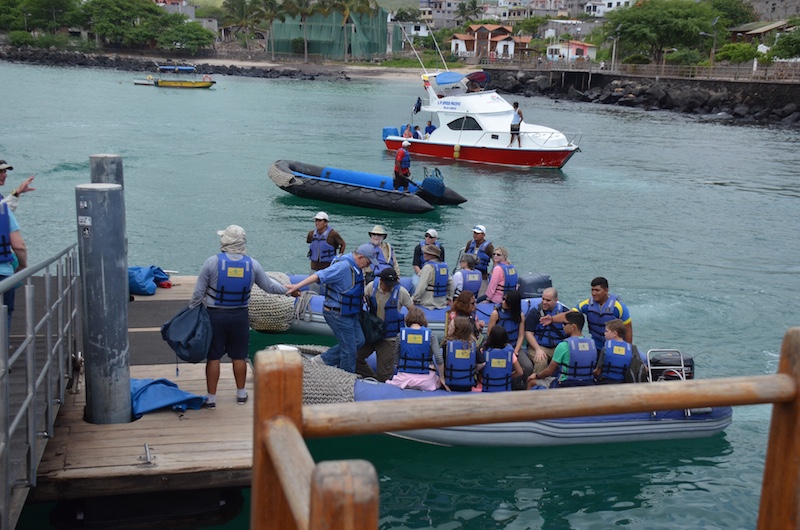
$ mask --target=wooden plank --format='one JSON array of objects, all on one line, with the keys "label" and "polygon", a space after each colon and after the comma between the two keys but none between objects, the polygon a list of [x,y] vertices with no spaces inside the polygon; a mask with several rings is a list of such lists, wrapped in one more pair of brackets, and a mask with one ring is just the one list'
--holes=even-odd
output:
[{"label": "wooden plank", "polygon": [[[36,488],[29,494],[32,500],[43,501],[170,489],[199,489],[209,487],[249,486],[252,463],[253,402],[238,406],[235,400],[235,384],[231,370],[222,370],[216,410],[189,410],[182,414],[167,410],[146,414],[139,420],[124,424],[95,425],[82,420],[85,397],[82,381],[78,392],[68,395],[58,417],[54,439],[48,443],[39,470]],[[177,382],[182,389],[200,395],[205,394],[205,365],[181,364],[181,378],[174,379],[174,365],[131,366],[131,378],[156,379],[163,377]],[[149,444],[153,465],[148,466],[144,460],[144,443]],[[248,368],[246,388],[252,391],[253,380],[252,369]]]},{"label": "wooden plank", "polygon": [[794,378],[784,374],[762,376],[640,384],[609,385],[560,389],[556,392],[509,392],[486,394],[472,392],[468,395],[427,398],[425,407],[409,407],[407,400],[316,405],[306,406],[303,411],[303,437],[319,437],[342,436],[451,426],[537,420],[645,411],[656,411],[711,406],[724,406],[792,401],[797,392],[797,384]]},{"label": "wooden plank", "polygon": [[288,505],[299,528],[309,528],[309,518],[311,491],[311,480],[314,467],[314,461],[296,425],[282,415],[266,422],[264,429],[264,438],[271,457],[271,461],[277,472],[280,487],[284,494]]},{"label": "wooden plank", "polygon": [[[792,401],[773,405],[760,503],[758,526],[759,530],[784,529],[800,529],[800,523],[800,458],[800,392]],[[783,340],[778,372],[792,378],[800,387],[800,326],[788,330]]]}]

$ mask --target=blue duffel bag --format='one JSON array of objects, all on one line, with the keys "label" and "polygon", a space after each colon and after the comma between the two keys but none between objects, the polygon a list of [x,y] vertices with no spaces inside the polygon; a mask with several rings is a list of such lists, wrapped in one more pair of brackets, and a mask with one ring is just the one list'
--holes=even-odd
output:
[{"label": "blue duffel bag", "polygon": [[192,308],[188,307],[181,311],[169,321],[162,325],[161,330],[162,337],[176,353],[179,358],[189,363],[197,363],[206,359],[210,347],[212,336],[212,329],[210,319],[206,308],[202,303]]}]

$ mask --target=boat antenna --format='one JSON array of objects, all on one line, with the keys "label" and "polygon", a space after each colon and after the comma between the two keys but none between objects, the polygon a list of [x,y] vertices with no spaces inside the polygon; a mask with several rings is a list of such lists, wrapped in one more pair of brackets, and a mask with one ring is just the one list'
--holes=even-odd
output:
[{"label": "boat antenna", "polygon": [[424,64],[419,54],[413,44],[412,40],[406,31],[404,26],[401,23],[400,27],[403,33],[405,39],[408,43],[412,51],[416,57],[419,63],[425,74],[428,74]]}]

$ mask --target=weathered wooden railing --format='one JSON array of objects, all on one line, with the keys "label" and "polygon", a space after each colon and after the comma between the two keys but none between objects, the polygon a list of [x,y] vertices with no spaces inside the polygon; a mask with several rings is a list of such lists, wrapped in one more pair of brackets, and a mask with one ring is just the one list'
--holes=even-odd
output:
[{"label": "weathered wooden railing", "polygon": [[424,407],[410,407],[403,401],[302,406],[302,359],[293,347],[279,346],[257,353],[255,365],[256,371],[251,529],[373,529],[377,527],[379,491],[376,472],[370,463],[362,461],[323,462],[316,466],[302,438],[366,434],[393,431],[463,425],[713,406],[728,406],[773,403],[773,408],[760,505],[758,529],[800,529],[800,328],[791,328],[784,337],[778,373],[772,375],[650,384],[559,389],[555,392],[513,392],[488,395],[469,395],[427,399]]}]

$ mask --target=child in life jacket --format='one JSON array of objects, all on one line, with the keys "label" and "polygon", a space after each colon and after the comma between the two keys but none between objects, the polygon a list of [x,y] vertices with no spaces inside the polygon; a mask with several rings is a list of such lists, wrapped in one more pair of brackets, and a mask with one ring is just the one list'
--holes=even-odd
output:
[{"label": "child in life jacket", "polygon": [[481,373],[482,392],[491,392],[508,391],[512,390],[512,379],[523,375],[523,370],[518,361],[517,355],[514,351],[514,347],[508,343],[509,339],[506,330],[502,326],[496,325],[489,332],[484,350],[485,364]]},{"label": "child in life jacket", "polygon": [[477,375],[483,368],[485,361],[482,352],[478,351],[476,337],[474,333],[474,323],[469,317],[457,316],[453,322],[453,330],[446,343],[444,365],[445,382],[451,391],[465,392],[472,391],[477,383]]},{"label": "child in life jacket", "polygon": [[427,328],[428,322],[422,310],[417,307],[412,307],[405,317],[405,327],[401,328],[396,338],[395,354],[397,370],[395,375],[385,382],[399,387],[431,391],[442,387],[446,388],[444,374],[444,361],[439,341],[434,332]]}]

